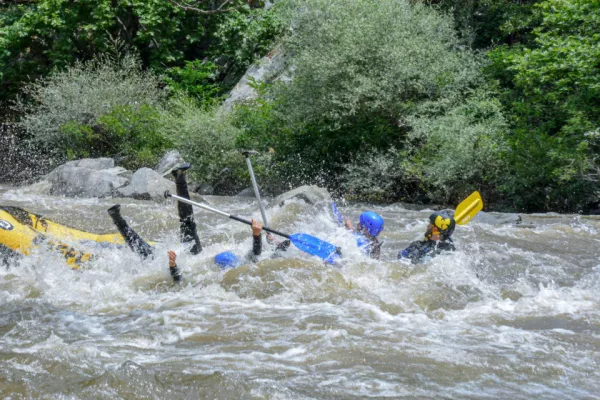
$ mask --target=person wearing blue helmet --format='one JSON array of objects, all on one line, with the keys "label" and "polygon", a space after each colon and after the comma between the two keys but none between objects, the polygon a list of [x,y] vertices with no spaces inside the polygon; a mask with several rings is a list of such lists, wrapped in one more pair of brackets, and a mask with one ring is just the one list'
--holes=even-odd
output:
[{"label": "person wearing blue helmet", "polygon": [[262,252],[262,237],[261,237],[263,225],[258,221],[252,219],[251,229],[252,227],[253,244],[252,251],[243,259],[241,259],[232,252],[228,251],[217,254],[214,259],[215,264],[222,269],[234,268],[240,265],[245,261],[250,262],[256,262],[261,254]]},{"label": "person wearing blue helmet", "polygon": [[234,253],[230,251],[226,251],[218,254],[214,257],[214,261],[216,265],[223,269],[235,268],[241,264],[240,260]]},{"label": "person wearing blue helmet", "polygon": [[[262,235],[263,224],[253,219],[252,220],[253,248],[251,252],[241,259],[232,252],[228,251],[219,254],[215,256],[215,263],[222,269],[234,268],[244,263],[254,263],[258,261],[258,257],[262,254]],[[272,257],[279,257],[281,251],[287,251],[287,250],[291,244],[290,240],[285,240],[280,242],[275,239],[271,235],[267,234],[267,240],[269,244],[274,244],[276,247]]]},{"label": "person wearing blue helmet", "polygon": [[421,262],[427,257],[433,257],[445,251],[454,251],[455,247],[451,238],[456,225],[454,218],[449,215],[447,211],[433,212],[429,217],[429,223],[423,239],[425,240],[412,242],[407,248],[398,253],[398,259],[407,258],[414,264]]},{"label": "person wearing blue helmet", "polygon": [[360,215],[358,226],[354,229],[352,223],[348,218],[344,218],[346,228],[353,231],[357,234],[357,245],[367,253],[371,258],[379,260],[380,257],[382,241],[380,243],[377,237],[384,229],[384,220],[378,213],[371,211],[365,211]]},{"label": "person wearing blue helmet", "polygon": [[[221,270],[235,268],[245,263],[253,263],[258,261],[258,257],[262,254],[262,237],[261,237],[263,225],[258,221],[252,219],[252,229],[253,243],[252,250],[244,257],[238,257],[233,251],[227,251],[217,254],[214,258],[214,262]],[[180,282],[182,279],[182,275],[179,268],[176,263],[176,253],[172,251],[169,251],[169,269],[172,277],[175,282]],[[291,244],[289,240],[286,240],[277,244],[276,251],[285,251]]]}]

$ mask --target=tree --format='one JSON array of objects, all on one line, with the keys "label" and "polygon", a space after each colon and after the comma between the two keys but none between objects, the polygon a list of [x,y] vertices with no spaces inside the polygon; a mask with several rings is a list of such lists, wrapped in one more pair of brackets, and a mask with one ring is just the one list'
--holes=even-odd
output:
[{"label": "tree", "polygon": [[505,183],[504,190],[511,195],[521,208],[532,211],[551,209],[568,211],[579,210],[587,202],[594,201],[594,185],[590,185],[591,171],[597,169],[597,159],[594,153],[594,143],[591,138],[600,125],[600,27],[600,0],[547,0],[536,6],[541,16],[540,25],[533,30],[534,39],[527,46],[501,47],[490,52],[493,62],[488,71],[498,78],[505,89],[503,98],[513,126],[511,138],[512,150],[507,157],[514,170]]}]

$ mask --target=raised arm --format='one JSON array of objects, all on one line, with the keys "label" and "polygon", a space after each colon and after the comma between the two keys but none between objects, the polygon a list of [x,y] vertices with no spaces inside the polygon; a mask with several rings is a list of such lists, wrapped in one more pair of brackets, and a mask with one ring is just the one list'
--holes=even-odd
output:
[{"label": "raised arm", "polygon": [[176,259],[177,255],[174,251],[168,251],[169,261],[169,270],[174,282],[179,283],[182,279],[182,275],[176,263]]}]

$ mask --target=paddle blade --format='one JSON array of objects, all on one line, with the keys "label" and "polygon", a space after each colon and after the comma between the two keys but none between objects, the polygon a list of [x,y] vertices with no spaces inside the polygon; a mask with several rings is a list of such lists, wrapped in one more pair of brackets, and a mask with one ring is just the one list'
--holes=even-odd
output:
[{"label": "paddle blade", "polygon": [[470,196],[460,203],[456,209],[454,216],[455,221],[459,225],[463,225],[469,222],[478,212],[482,210],[483,206],[483,201],[479,192],[475,191]]},{"label": "paddle blade", "polygon": [[341,213],[338,209],[335,202],[332,202],[332,210],[334,215],[337,219],[339,225],[342,226],[344,225],[344,219]]},{"label": "paddle blade", "polygon": [[309,254],[319,257],[329,263],[333,264],[336,259],[339,258],[338,252],[338,248],[332,244],[331,244],[313,236],[303,233],[290,234],[289,240],[299,249]]}]

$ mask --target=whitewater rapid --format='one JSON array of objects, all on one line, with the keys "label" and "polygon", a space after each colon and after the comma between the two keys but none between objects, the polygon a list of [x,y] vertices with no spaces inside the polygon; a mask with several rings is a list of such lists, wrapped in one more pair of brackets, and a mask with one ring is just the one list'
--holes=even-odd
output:
[{"label": "whitewater rapid", "polygon": [[[431,210],[411,211],[395,205],[368,207],[385,217],[381,262],[370,260],[357,249],[351,234],[337,226],[328,207],[312,207],[300,201],[267,209],[270,226],[289,233],[306,232],[343,247],[344,260],[332,267],[293,248],[282,258],[270,258],[268,250],[259,263],[223,272],[211,262],[215,254],[229,249],[244,254],[251,249],[250,227],[196,209],[195,216],[205,250],[194,257],[177,241],[178,223],[175,203],[159,204],[120,198],[122,213],[140,235],[156,242],[156,258],[145,262],[128,250],[90,249],[98,256],[81,270],[68,269],[59,255],[40,249],[16,265],[0,269],[0,398],[129,399],[352,399],[375,398],[576,398],[585,399],[600,398],[600,218],[574,215],[522,215],[526,227],[473,222],[457,228],[454,236],[458,251],[418,265],[396,261],[396,252],[423,234]],[[18,206],[80,228],[106,232],[113,230],[106,210],[118,200],[74,199],[28,194],[5,187],[0,190],[0,204]],[[260,219],[260,213],[253,199],[208,197],[209,204],[229,213]],[[172,283],[167,266],[167,250],[176,250],[185,281],[179,285]],[[342,212],[355,220],[366,205],[340,206]]]}]

